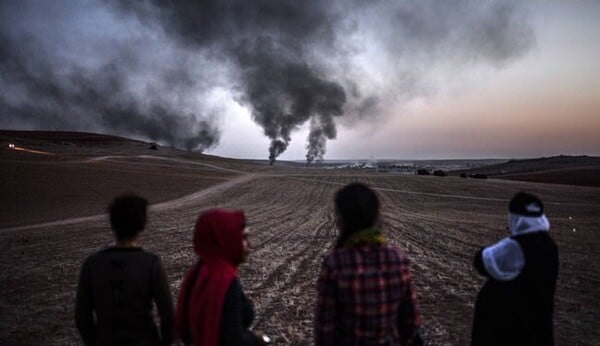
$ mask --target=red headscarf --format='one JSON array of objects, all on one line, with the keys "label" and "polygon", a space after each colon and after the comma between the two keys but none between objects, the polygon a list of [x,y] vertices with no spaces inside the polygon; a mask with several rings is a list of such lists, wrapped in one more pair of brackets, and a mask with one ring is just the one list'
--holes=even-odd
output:
[{"label": "red headscarf", "polygon": [[[237,277],[236,267],[243,261],[243,230],[245,219],[243,211],[230,211],[219,209],[212,209],[201,214],[196,222],[193,240],[194,249],[199,258],[200,273],[196,273],[198,265],[192,266],[183,280],[178,298],[175,325],[177,336],[182,337],[186,328],[188,328],[193,341],[194,345],[211,346],[217,346],[219,342],[222,309],[227,291],[233,279]],[[190,282],[196,277],[193,287],[190,288]],[[187,296],[187,310],[185,306]],[[188,326],[184,325],[187,320]]]}]

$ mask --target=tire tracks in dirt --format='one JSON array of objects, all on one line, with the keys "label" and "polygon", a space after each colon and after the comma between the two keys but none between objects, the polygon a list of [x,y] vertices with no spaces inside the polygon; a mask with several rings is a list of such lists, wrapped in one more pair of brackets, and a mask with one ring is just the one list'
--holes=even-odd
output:
[{"label": "tire tracks in dirt", "polygon": [[[235,177],[223,183],[212,186],[177,199],[159,203],[150,206],[150,211],[156,212],[176,208],[184,207],[201,199],[210,195],[219,193],[225,190],[230,189],[240,184],[246,183],[258,176],[255,174],[248,174]],[[107,214],[98,214],[96,215],[72,218],[36,224],[4,228],[0,229],[0,234],[6,233],[27,231],[40,228],[64,226],[88,222],[98,222],[107,218]]]},{"label": "tire tracks in dirt", "polygon": [[[256,244],[248,262],[240,270],[240,276],[247,292],[255,304],[257,314],[255,329],[265,331],[279,343],[300,344],[309,340],[312,333],[312,314],[316,292],[316,280],[323,255],[329,251],[334,237],[332,230],[333,222],[331,210],[315,204],[315,200],[326,192],[327,187],[322,185],[311,185],[309,189],[303,188],[281,191],[265,197],[266,201],[259,209],[269,210],[268,214],[270,219],[280,221],[272,226],[262,226],[255,236],[262,236],[271,232],[272,236],[265,236],[260,243]],[[267,184],[278,178],[271,177],[262,182]],[[289,186],[286,178],[282,177],[282,186]],[[277,200],[277,204],[271,205],[267,202],[271,199]],[[275,234],[270,230],[277,229]]]},{"label": "tire tracks in dirt", "polygon": [[[372,185],[370,187],[374,190],[378,191],[400,193],[410,195],[424,196],[441,198],[478,201],[482,201],[508,203],[510,199],[502,198],[486,197],[454,194],[450,194],[430,192],[418,191],[403,189],[389,188]],[[295,176],[290,176],[290,178],[317,183],[320,183],[338,186],[343,186],[355,180],[350,179],[346,182],[335,182],[327,180],[323,180],[324,175],[317,179],[306,178]],[[592,204],[571,202],[551,201],[544,201],[545,205],[570,206],[574,206],[597,207]],[[336,176],[339,178],[344,176]],[[348,178],[352,178],[350,175]]]},{"label": "tire tracks in dirt", "polygon": [[115,159],[119,160],[119,161],[123,159],[138,158],[154,160],[161,160],[171,162],[182,163],[192,165],[196,165],[205,167],[221,171],[225,171],[233,173],[243,174],[247,172],[239,170],[231,169],[211,164],[195,161],[197,160],[189,160],[177,158],[159,156],[145,155],[109,155],[107,156],[101,156],[79,161],[70,161],[73,162],[83,162],[87,163]]},{"label": "tire tracks in dirt", "polygon": [[[250,221],[253,250],[248,261],[240,267],[239,274],[248,295],[256,304],[257,315],[255,330],[261,330],[274,337],[277,344],[311,344],[317,279],[322,259],[331,249],[335,238],[332,199],[336,189],[357,179],[353,176],[317,174],[312,178],[265,172],[234,177],[240,181],[227,183],[154,207],[148,230],[141,241],[145,248],[160,255],[168,272],[173,294],[177,294],[181,280],[187,269],[196,259],[191,245],[193,222],[200,210],[217,206],[244,208]],[[471,270],[470,257],[476,246],[489,244],[503,232],[495,227],[505,221],[498,213],[501,197],[488,200],[439,198],[420,191],[433,189],[439,183],[425,179],[375,176],[365,180],[379,192],[383,207],[383,227],[392,243],[399,245],[413,261],[412,268],[422,308],[426,339],[436,344],[468,344],[473,300],[482,280]],[[0,259],[1,301],[5,321],[0,332],[0,340],[15,340],[23,345],[46,336],[51,344],[74,344],[79,340],[72,322],[73,300],[79,266],[84,258],[112,239],[106,220],[90,219],[80,223],[34,228],[35,232],[0,232],[0,239],[11,239]],[[598,271],[588,252],[594,251],[598,238],[591,234],[597,224],[598,213],[590,213],[591,208],[559,209],[562,221],[553,224],[563,228],[575,227],[569,216],[578,221],[577,232],[556,233],[556,239],[563,241],[561,251],[561,280],[556,300],[557,340],[581,340],[584,332],[591,341],[599,339],[591,330],[598,310]],[[461,186],[450,185],[443,195],[478,193],[485,196],[506,196],[514,186],[466,191]],[[574,190],[566,197],[575,202],[588,202],[587,198],[575,197],[579,190]],[[542,191],[560,199],[562,193],[554,194],[555,187],[545,187]],[[400,193],[415,188],[416,195]],[[31,329],[23,332],[22,325],[31,325]]]}]

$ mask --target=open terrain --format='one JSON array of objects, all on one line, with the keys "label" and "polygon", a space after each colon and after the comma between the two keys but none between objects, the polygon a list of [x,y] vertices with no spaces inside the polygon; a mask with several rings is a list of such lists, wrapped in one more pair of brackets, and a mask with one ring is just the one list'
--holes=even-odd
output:
[{"label": "open terrain", "polygon": [[503,163],[493,164],[465,170],[456,170],[449,173],[456,176],[462,173],[469,174],[483,174],[493,178],[556,184],[577,185],[581,186],[600,187],[600,157],[588,156],[569,156],[561,155],[559,156],[548,157],[532,159],[509,160]]},{"label": "open terrain", "polygon": [[[252,254],[239,271],[245,289],[255,305],[258,314],[253,328],[271,334],[277,344],[307,345],[311,343],[316,279],[322,257],[331,249],[336,237],[331,200],[336,189],[352,181],[365,182],[377,190],[383,205],[381,224],[390,241],[403,249],[410,259],[424,323],[422,331],[429,345],[466,345],[469,341],[474,298],[483,281],[471,268],[472,256],[478,248],[506,236],[506,203],[516,191],[525,190],[538,194],[544,201],[552,226],[551,232],[560,249],[560,273],[555,303],[555,332],[557,345],[600,345],[600,265],[596,260],[600,243],[600,188],[491,179],[485,180],[397,175],[339,170],[331,171],[279,166],[186,153],[167,148],[149,149],[147,143],[98,136],[90,143],[70,135],[48,133],[50,140],[31,134],[0,132],[0,164],[2,175],[0,208],[0,345],[79,344],[73,320],[74,299],[80,264],[89,254],[111,244],[112,238],[103,210],[114,195],[128,190],[147,196],[153,204],[148,227],[141,240],[143,247],[161,256],[168,272],[173,296],[177,295],[182,276],[195,260],[191,245],[192,225],[200,210],[213,207],[240,208],[245,210],[251,227]],[[8,141],[20,147],[31,151],[8,150]]]}]

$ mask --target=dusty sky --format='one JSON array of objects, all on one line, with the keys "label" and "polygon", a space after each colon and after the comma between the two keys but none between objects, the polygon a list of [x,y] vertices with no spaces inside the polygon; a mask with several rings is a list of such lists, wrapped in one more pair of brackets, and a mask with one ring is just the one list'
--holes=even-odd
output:
[{"label": "dusty sky", "polygon": [[0,128],[98,131],[138,138],[229,157],[295,160],[373,158],[423,159],[444,158],[513,158],[573,154],[600,155],[600,1],[384,1],[284,1],[202,1],[192,6],[169,5],[153,0],[133,4],[127,1],[5,1],[0,5]]}]

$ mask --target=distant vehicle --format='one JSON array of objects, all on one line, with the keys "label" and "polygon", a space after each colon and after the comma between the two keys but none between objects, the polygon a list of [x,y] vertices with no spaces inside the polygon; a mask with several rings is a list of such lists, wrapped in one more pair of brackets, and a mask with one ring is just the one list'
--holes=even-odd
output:
[{"label": "distant vehicle", "polygon": [[11,149],[15,147],[15,145],[13,144],[9,144],[8,147],[11,148]]},{"label": "distant vehicle", "polygon": [[430,175],[430,172],[426,169],[420,168],[422,169],[418,169],[416,172],[417,175]]}]

